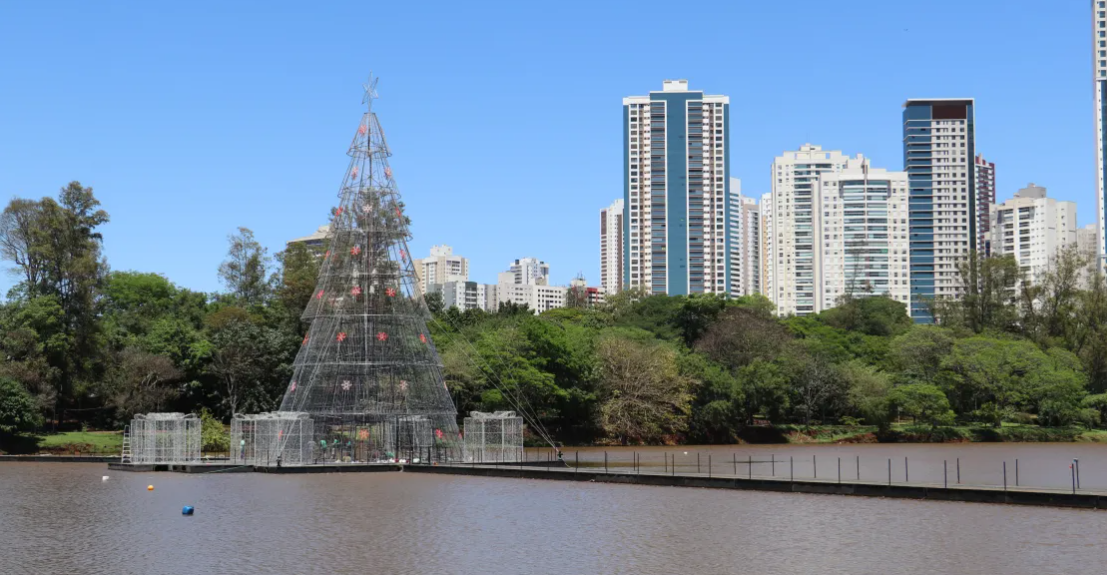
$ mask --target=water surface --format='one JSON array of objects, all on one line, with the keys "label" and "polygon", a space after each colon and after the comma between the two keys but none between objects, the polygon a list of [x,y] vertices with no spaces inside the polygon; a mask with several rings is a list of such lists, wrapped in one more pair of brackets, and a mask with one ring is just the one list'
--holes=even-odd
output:
[{"label": "water surface", "polygon": [[[960,503],[922,502],[844,497],[392,473],[277,476],[254,474],[195,475],[112,472],[109,482],[100,482],[106,467],[97,464],[0,463],[0,573],[205,574],[209,573],[534,574],[712,574],[717,573],[798,574],[984,574],[1102,573],[1107,560],[1106,512]],[[195,505],[196,516],[181,517],[182,505]]]}]

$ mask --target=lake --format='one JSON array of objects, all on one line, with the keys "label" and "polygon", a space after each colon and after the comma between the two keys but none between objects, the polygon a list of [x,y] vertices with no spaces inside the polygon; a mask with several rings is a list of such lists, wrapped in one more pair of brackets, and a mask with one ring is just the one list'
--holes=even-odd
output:
[{"label": "lake", "polygon": [[[305,475],[128,473],[107,471],[103,464],[0,463],[0,573],[206,574],[210,573],[535,574],[674,574],[754,573],[759,574],[983,574],[1102,573],[1107,557],[1104,532],[1105,512],[959,503],[890,500],[846,497],[389,473]],[[196,516],[182,517],[183,505],[196,506]]]}]

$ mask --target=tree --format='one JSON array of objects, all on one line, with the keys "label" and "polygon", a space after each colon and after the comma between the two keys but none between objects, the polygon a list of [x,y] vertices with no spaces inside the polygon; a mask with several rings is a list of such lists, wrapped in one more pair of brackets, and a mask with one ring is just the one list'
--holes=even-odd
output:
[{"label": "tree", "polygon": [[948,330],[939,326],[916,325],[908,332],[895,338],[892,342],[890,352],[892,362],[899,371],[900,379],[908,383],[936,383],[943,359],[953,350],[954,338]]},{"label": "tree", "polygon": [[892,418],[890,395],[892,388],[890,378],[886,373],[879,371],[873,367],[856,361],[840,366],[840,373],[847,383],[849,391],[849,403],[851,408],[860,418],[864,423],[877,426],[881,432],[889,430]]},{"label": "tree", "polygon": [[741,413],[747,425],[752,425],[757,415],[762,415],[771,421],[780,422],[789,405],[788,380],[780,366],[777,363],[757,359],[739,369],[736,375],[741,404]]},{"label": "tree", "polygon": [[840,329],[858,332],[868,335],[888,337],[901,335],[912,327],[913,322],[907,312],[907,306],[886,296],[872,296],[859,298],[845,297],[839,301],[837,306],[818,314],[822,321],[829,325]]},{"label": "tree", "polygon": [[278,253],[276,257],[280,267],[280,279],[276,291],[276,299],[298,336],[301,332],[299,318],[309,302],[315,288],[323,255],[319,249],[310,247],[303,243],[291,243],[285,250]]},{"label": "tree", "polygon": [[41,425],[42,421],[37,407],[33,398],[20,383],[10,378],[0,377],[0,435],[32,430]]},{"label": "tree", "polygon": [[264,302],[270,291],[267,282],[267,268],[270,262],[267,250],[255,240],[253,232],[248,228],[240,227],[237,234],[228,235],[229,246],[227,259],[219,266],[219,274],[233,295],[248,305],[259,305]]},{"label": "tree", "polygon": [[430,312],[435,315],[441,314],[444,310],[444,302],[442,294],[439,292],[431,292],[424,295],[424,300]]},{"label": "tree", "polygon": [[210,362],[205,371],[216,378],[219,387],[215,393],[226,415],[232,417],[241,411],[254,412],[268,411],[277,408],[291,373],[290,365],[295,346],[290,346],[289,336],[269,327],[257,325],[247,319],[238,318],[228,320],[212,333]]},{"label": "tree", "polygon": [[179,395],[179,391],[175,386],[183,376],[168,357],[149,353],[135,348],[127,348],[116,354],[113,368],[109,370],[103,383],[104,392],[108,406],[115,408],[118,420],[127,421],[138,413],[165,411],[171,402]]},{"label": "tree", "polygon": [[1013,256],[984,257],[971,250],[967,257],[958,264],[957,269],[961,295],[956,298],[935,300],[932,305],[932,312],[939,323],[949,326],[963,326],[978,334],[988,329],[1003,331],[1014,331],[1018,320],[1017,294],[1016,289],[1022,277],[1022,272]]},{"label": "tree", "polygon": [[787,329],[774,318],[753,309],[738,307],[731,307],[722,312],[716,321],[710,325],[696,343],[694,349],[729,369],[735,371],[757,359],[771,360],[779,355],[792,339]]},{"label": "tree", "polygon": [[900,413],[911,417],[917,422],[930,425],[934,428],[945,425],[952,425],[954,418],[954,414],[944,393],[936,385],[917,383],[896,387],[890,393],[889,398],[892,405],[899,409]]},{"label": "tree", "polygon": [[653,443],[686,430],[690,402],[689,381],[679,373],[676,351],[662,344],[646,344],[620,337],[610,337],[600,341],[597,350],[601,368],[599,426],[606,434],[624,444],[635,442]]}]

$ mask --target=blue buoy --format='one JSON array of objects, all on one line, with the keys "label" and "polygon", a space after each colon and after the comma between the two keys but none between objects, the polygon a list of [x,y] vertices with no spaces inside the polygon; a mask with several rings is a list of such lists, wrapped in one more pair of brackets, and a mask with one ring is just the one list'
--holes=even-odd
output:
[{"label": "blue buoy", "polygon": [[194,507],[192,506],[184,506],[182,510],[182,515],[188,516],[192,516],[194,513]]}]

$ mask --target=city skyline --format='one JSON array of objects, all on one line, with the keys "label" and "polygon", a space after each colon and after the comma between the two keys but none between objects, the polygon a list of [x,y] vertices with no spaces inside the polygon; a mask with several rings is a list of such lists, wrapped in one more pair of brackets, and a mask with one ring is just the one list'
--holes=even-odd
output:
[{"label": "city skyline", "polygon": [[[38,6],[6,7],[0,23],[0,47],[23,56],[9,66],[6,78],[22,90],[6,92],[0,118],[13,136],[0,143],[0,192],[4,198],[48,196],[73,178],[93,186],[113,220],[105,228],[105,253],[115,269],[160,272],[181,286],[206,291],[222,290],[215,271],[226,252],[226,236],[240,226],[250,227],[271,253],[317,229],[336,200],[335,153],[346,147],[346,115],[356,108],[360,82],[371,67],[382,76],[380,105],[390,116],[389,134],[412,220],[416,254],[446,242],[473,260],[472,277],[492,280],[504,261],[530,253],[554,264],[551,284],[564,285],[579,272],[599,284],[595,214],[620,195],[619,98],[652,89],[664,78],[686,78],[698,89],[731,97],[731,171],[752,198],[768,191],[771,158],[808,141],[849,154],[861,153],[886,169],[900,169],[897,123],[905,98],[950,95],[976,98],[979,150],[998,166],[997,199],[1001,203],[1029,180],[1048,187],[1053,197],[1078,203],[1080,224],[1096,222],[1094,127],[1088,108],[1088,4],[1012,7],[1009,2],[952,3],[967,16],[961,22],[874,2],[834,8],[813,3],[798,12],[775,6],[727,7],[706,26],[718,30],[697,47],[675,46],[656,61],[627,68],[619,48],[638,33],[629,23],[606,27],[603,39],[585,36],[566,53],[557,30],[569,22],[586,33],[589,25],[565,15],[522,26],[510,41],[532,36],[507,57],[491,44],[473,44],[483,28],[536,19],[527,6],[492,19],[446,7],[416,29],[403,7],[384,7],[382,17],[396,24],[379,32],[398,48],[385,59],[349,47],[331,31],[357,8],[353,4],[328,6],[305,18],[282,6],[263,11],[230,7],[219,22],[179,9],[169,15],[178,25],[153,31],[143,24],[149,15],[142,5],[105,11],[78,6],[59,19]],[[792,45],[800,37],[843,54],[862,54],[883,67],[884,81],[861,92],[844,89],[871,76],[872,69],[808,66],[808,51]],[[570,188],[529,176],[548,162],[574,164],[574,179],[587,184]],[[520,137],[532,133],[545,136],[495,159],[478,155],[501,136]],[[786,89],[783,81],[801,70],[819,97]],[[1029,27],[1055,41],[1030,45],[1011,32]],[[910,40],[930,33],[968,40],[919,46]],[[463,89],[473,82],[496,85],[526,98]],[[870,34],[842,34],[842,30],[868,30],[873,21],[905,22]],[[618,20],[619,8],[599,6],[590,13],[608,21]],[[460,119],[464,110],[485,118],[479,131]],[[902,59],[928,55],[907,70],[895,65],[890,52]],[[198,31],[212,42],[182,51]],[[720,33],[734,22],[745,23],[740,37]],[[542,75],[517,73],[523,63],[545,69]],[[454,25],[459,19],[475,25],[464,33]],[[5,291],[14,281],[6,273],[0,281]],[[985,30],[972,24],[975,18],[991,22]],[[691,16],[677,16],[672,25],[691,22]],[[986,75],[972,61],[990,62]],[[495,162],[497,170],[482,169],[481,162]],[[584,141],[571,133],[596,134]]]}]

